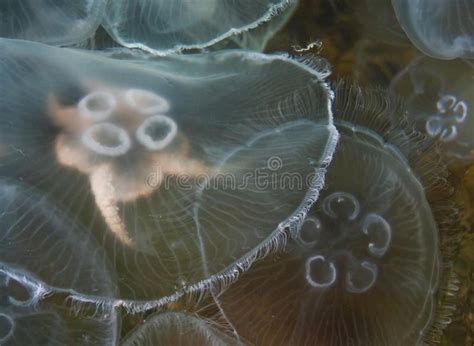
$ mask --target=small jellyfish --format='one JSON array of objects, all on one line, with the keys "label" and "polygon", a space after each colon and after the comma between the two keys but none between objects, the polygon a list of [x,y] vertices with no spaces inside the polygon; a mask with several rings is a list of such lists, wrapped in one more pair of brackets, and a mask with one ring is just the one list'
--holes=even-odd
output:
[{"label": "small jellyfish", "polygon": [[299,0],[290,0],[292,1],[287,1],[285,9],[277,11],[273,14],[270,20],[264,21],[256,27],[252,29],[241,31],[240,33],[231,35],[227,39],[217,42],[208,48],[213,51],[228,49],[242,49],[258,51],[260,52],[264,50],[269,42],[279,30],[283,28],[292,17],[296,10],[299,4]]},{"label": "small jellyfish", "polygon": [[[248,0],[236,2],[232,0],[201,0],[198,5],[195,1],[185,0],[164,1],[160,0],[141,0],[137,1],[119,0],[108,3],[103,25],[115,41],[128,48],[139,48],[156,53],[163,54],[184,49],[203,48],[255,28],[268,21],[277,14],[286,11],[290,13],[296,0]],[[245,42],[246,38],[237,39],[238,44],[260,49],[266,38],[263,32],[249,39],[257,38],[255,42]],[[285,22],[286,16],[279,15],[277,20]]]},{"label": "small jellyfish", "polygon": [[[2,65],[0,69],[2,98],[0,109],[4,121],[0,122],[1,175],[36,190],[70,216],[79,230],[87,229],[91,247],[107,257],[94,259],[95,267],[109,268],[116,278],[113,292],[102,293],[102,299],[116,301],[135,310],[166,303],[190,290],[200,289],[210,282],[225,281],[273,244],[275,237],[286,228],[297,222],[318,197],[325,171],[336,145],[338,134],[332,122],[331,106],[332,94],[324,80],[327,74],[284,56],[235,51],[166,57],[161,59],[126,51],[115,51],[109,55],[49,47],[36,43],[0,39]],[[88,280],[77,280],[72,288],[78,293],[88,295]],[[82,247],[77,246],[72,252],[91,259],[85,239]],[[67,239],[72,229],[65,228],[63,237]],[[50,241],[44,240],[44,246],[50,246]],[[44,278],[49,285],[52,278]]]},{"label": "small jellyfish", "polygon": [[71,305],[64,302],[64,297],[57,296],[53,293],[46,290],[46,285],[33,279],[24,273],[0,263],[0,344],[5,345],[49,345],[82,344],[114,344],[117,337],[117,317],[112,307],[98,307],[92,303],[82,303],[79,311],[74,312]]},{"label": "small jellyfish", "polygon": [[218,328],[215,322],[204,318],[196,314],[177,312],[167,312],[151,315],[143,324],[138,326],[127,335],[123,341],[123,346],[156,345],[174,345],[178,346],[197,345],[222,346],[227,345],[236,345],[238,344],[234,338]]},{"label": "small jellyfish", "polygon": [[256,263],[232,285],[219,295],[218,300],[221,308],[239,335],[253,344],[272,345],[415,345],[420,341],[433,316],[434,294],[437,288],[439,267],[438,228],[421,182],[408,165],[408,159],[397,144],[403,133],[395,128],[375,126],[380,122],[380,109],[373,104],[364,110],[362,99],[355,98],[345,107],[339,102],[336,91],[335,122],[341,135],[336,151],[325,178],[325,189],[302,223],[290,232],[292,236],[283,252],[272,255]]},{"label": "small jellyfish", "polygon": [[448,156],[469,161],[474,159],[474,118],[471,107],[474,103],[474,92],[472,81],[474,77],[474,65],[467,60],[441,61],[426,57],[418,57],[394,78],[390,87],[392,92],[403,97],[406,102],[406,109],[410,118],[415,122],[419,130],[440,142]]},{"label": "small jellyfish", "polygon": [[4,37],[36,41],[54,45],[67,45],[77,43],[83,41],[92,36],[99,25],[102,18],[105,7],[106,1],[98,0],[76,0],[72,2],[68,2],[51,0],[5,0],[0,3],[0,37]]},{"label": "small jellyfish", "polygon": [[470,0],[427,0],[391,0],[399,21],[403,29],[414,45],[418,48],[425,54],[438,59],[474,58],[474,22],[472,19],[472,14],[474,10],[474,3]]}]

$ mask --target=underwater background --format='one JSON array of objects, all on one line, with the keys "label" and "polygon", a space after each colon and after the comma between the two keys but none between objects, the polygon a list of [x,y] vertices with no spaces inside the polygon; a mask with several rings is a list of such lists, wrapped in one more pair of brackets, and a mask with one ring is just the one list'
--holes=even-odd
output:
[{"label": "underwater background", "polygon": [[[219,29],[225,15],[238,1],[223,9],[211,0],[202,0],[201,7],[188,11],[197,1],[183,0],[184,16],[162,22],[160,41],[135,24],[148,16],[146,10],[131,19],[119,17],[131,9],[108,11],[99,27],[100,15],[74,28],[52,30],[69,36],[63,41],[44,42],[41,32],[25,31],[24,37],[8,35],[7,16],[11,2],[0,3],[0,37],[19,38],[66,48],[55,48],[19,40],[0,40],[0,227],[0,345],[114,344],[133,345],[176,344],[218,345],[237,344],[297,344],[308,345],[383,344],[474,345],[474,116],[469,101],[474,102],[474,49],[462,40],[460,58],[424,56],[400,26],[390,0],[249,0],[230,22],[259,15],[252,5],[278,4],[258,27],[202,45],[186,42],[189,37],[199,38],[208,30],[195,26],[189,35],[178,36],[181,22],[199,22],[213,11]],[[256,180],[237,193],[219,182],[209,191],[199,182],[181,191],[176,176],[216,178],[211,171],[225,172],[245,183],[246,174],[263,169],[279,181],[289,174],[317,177],[299,189],[260,189]],[[451,13],[457,24],[474,17],[474,0],[454,0],[461,6]],[[173,12],[178,1],[166,3],[160,10]],[[468,20],[465,34],[474,38],[474,24]],[[74,38],[81,29],[89,32],[86,40]],[[362,241],[371,240],[368,251],[360,249]],[[194,238],[192,226],[207,235]],[[85,119],[71,122],[69,117],[79,115]],[[400,259],[389,257],[398,250]]]}]

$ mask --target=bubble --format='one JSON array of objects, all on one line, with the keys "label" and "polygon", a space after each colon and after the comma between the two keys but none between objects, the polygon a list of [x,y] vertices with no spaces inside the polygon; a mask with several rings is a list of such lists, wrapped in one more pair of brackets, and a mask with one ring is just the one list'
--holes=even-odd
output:
[{"label": "bubble", "polygon": [[418,48],[425,54],[438,59],[470,58],[474,58],[474,25],[471,16],[474,6],[471,1],[467,0],[437,1],[429,1],[421,0],[417,1],[403,0],[391,0],[399,21],[403,29],[414,45]]},{"label": "bubble", "polygon": [[140,345],[174,345],[178,346],[195,345],[225,345],[234,344],[232,338],[221,331],[214,325],[216,324],[194,314],[177,312],[164,312],[166,313],[156,314],[147,319],[145,323],[132,330],[125,338],[123,342],[123,346]]},{"label": "bubble", "polygon": [[[108,53],[80,52],[13,40],[0,40],[2,64],[0,92],[9,95],[0,102],[0,114],[9,114],[8,121],[0,123],[0,146],[7,149],[1,156],[0,176],[35,192],[57,208],[52,215],[57,216],[58,225],[47,223],[53,231],[40,242],[46,260],[55,253],[66,258],[56,271],[85,275],[84,265],[92,276],[105,267],[118,279],[111,283],[113,290],[90,292],[91,277],[63,282],[61,286],[81,295],[91,295],[109,303],[114,302],[134,311],[165,304],[189,291],[204,289],[212,282],[227,283],[239,268],[246,268],[260,252],[278,246],[284,229],[296,226],[304,213],[318,197],[326,167],[329,163],[338,137],[331,116],[332,95],[324,80],[328,71],[318,71],[285,56],[239,51],[186,55],[175,55],[160,59],[122,50]],[[80,103],[90,95],[107,95],[117,101],[107,120],[99,121],[81,115]],[[55,269],[41,280],[52,287],[61,276],[54,276]],[[55,239],[59,236],[77,245],[68,252]],[[46,232],[46,226],[27,229],[38,237]],[[76,226],[66,228],[61,212]],[[29,208],[18,209],[17,216],[28,215]],[[148,113],[164,105],[160,113]],[[101,278],[94,278],[95,285],[102,284]],[[11,234],[23,235],[18,227]],[[72,259],[77,257],[88,259],[81,262]],[[95,252],[106,257],[94,258]]]},{"label": "bubble", "polygon": [[[111,36],[120,44],[129,48],[139,48],[161,54],[192,48],[205,48],[225,39],[255,28],[267,21],[278,13],[283,12],[295,3],[294,1],[270,0],[245,1],[241,2],[210,0],[201,1],[197,7],[195,1],[185,0],[169,1],[147,0],[133,1],[121,0],[108,3],[103,25]],[[260,47],[268,38],[267,30],[250,37],[257,42],[246,42],[249,37],[237,38],[238,44],[250,47]]]},{"label": "bubble", "polygon": [[440,142],[446,155],[452,158],[469,161],[474,159],[474,140],[472,136],[474,129],[474,120],[472,116],[471,104],[474,100],[472,96],[472,79],[474,75],[474,65],[467,60],[441,61],[425,57],[418,57],[395,77],[390,86],[391,90],[394,94],[400,95],[406,99],[406,110],[410,118],[415,122],[418,129],[424,132],[430,137]]},{"label": "bubble", "polygon": [[[433,317],[434,295],[438,283],[439,261],[437,225],[419,178],[408,165],[417,163],[402,154],[415,143],[409,135],[403,137],[404,127],[390,127],[388,114],[377,106],[375,94],[369,104],[355,96],[350,104],[339,101],[336,92],[336,125],[341,135],[337,148],[325,177],[325,187],[300,227],[295,229],[284,250],[257,262],[218,297],[219,305],[240,338],[252,344],[299,345],[406,345],[419,344]],[[302,232],[317,229],[311,242],[301,242]],[[262,318],[262,310],[267,318]]]},{"label": "bubble", "polygon": [[54,45],[66,45],[80,42],[92,36],[99,25],[105,8],[105,2],[98,0],[78,0],[73,3],[67,2],[60,2],[53,0],[4,0],[0,5],[0,36],[4,37],[36,41]]}]

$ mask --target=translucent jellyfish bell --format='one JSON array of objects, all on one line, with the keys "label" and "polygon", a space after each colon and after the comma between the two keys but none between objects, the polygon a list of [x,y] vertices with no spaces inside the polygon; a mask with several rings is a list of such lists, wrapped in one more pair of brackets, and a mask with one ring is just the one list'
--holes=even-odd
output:
[{"label": "translucent jellyfish bell", "polygon": [[[209,282],[228,282],[239,268],[244,268],[272,245],[284,229],[297,222],[318,196],[326,166],[330,161],[338,135],[333,125],[330,107],[332,95],[323,79],[327,75],[284,56],[273,56],[237,51],[156,59],[120,51],[112,58],[92,53],[54,48],[28,42],[5,40],[0,42],[2,62],[0,91],[5,96],[0,103],[0,113],[7,117],[0,124],[1,175],[35,188],[72,216],[77,224],[89,232],[91,246],[96,241],[110,260],[118,280],[114,292],[104,293],[102,299],[117,300],[131,308],[142,309],[175,299],[186,291],[204,288]],[[86,295],[88,280],[73,283],[73,289]],[[86,255],[86,244],[73,250]],[[95,266],[100,266],[104,259],[94,259]]]},{"label": "translucent jellyfish bell", "polygon": [[[115,342],[117,331],[116,314],[112,305],[96,307],[99,297],[113,294],[115,286],[108,270],[107,262],[102,251],[96,247],[88,234],[76,225],[74,220],[66,216],[43,195],[37,193],[30,187],[2,179],[0,183],[0,341],[1,345],[20,345],[43,344],[53,345],[70,344],[106,344]],[[64,303],[68,298],[80,306],[80,312],[73,313],[70,304]]]},{"label": "translucent jellyfish bell", "polygon": [[474,64],[467,60],[441,61],[426,57],[418,57],[407,67],[398,74],[393,80],[390,87],[392,92],[403,97],[406,102],[406,109],[410,118],[415,122],[419,130],[439,141],[448,156],[469,161],[474,160],[474,115],[472,109],[474,102],[474,89],[472,81],[474,77]]},{"label": "translucent jellyfish bell", "polygon": [[[354,119],[341,115],[341,122],[336,121],[341,136],[335,155],[326,175],[326,183],[319,200],[310,210],[306,219],[296,228],[284,251],[256,263],[218,298],[220,306],[239,336],[253,344],[277,345],[414,345],[420,341],[433,315],[434,295],[438,280],[438,230],[423,187],[395,145],[382,136],[391,131],[386,127],[387,132],[378,134],[371,128],[366,128],[360,119],[367,116],[359,107],[363,102],[356,99],[346,107],[355,115]],[[366,118],[366,124],[377,124],[379,114],[376,110],[371,118]],[[346,108],[335,108],[341,114]]]},{"label": "translucent jellyfish bell", "polygon": [[32,277],[36,280],[47,283],[41,290],[46,292],[53,291],[94,297],[112,294],[114,289],[114,283],[108,272],[108,263],[105,257],[105,253],[98,248],[87,231],[76,225],[74,219],[71,218],[32,187],[12,181],[1,179],[0,184],[0,236],[2,240],[0,247],[0,262]]},{"label": "translucent jellyfish bell", "polygon": [[223,332],[216,327],[214,322],[209,321],[192,313],[168,312],[153,315],[149,318],[147,318],[146,322],[132,330],[125,338],[123,342],[123,346],[156,345],[174,345],[178,346],[195,345],[208,345],[212,346],[237,344],[233,338]]},{"label": "translucent jellyfish bell", "polygon": [[76,0],[72,2],[68,1],[42,0],[5,0],[0,3],[0,37],[4,37],[37,41],[54,45],[66,45],[80,42],[92,36],[99,25],[103,15],[106,1],[98,0]]},{"label": "translucent jellyfish bell", "polygon": [[[246,0],[237,2],[230,0],[204,0],[197,2],[189,0],[175,0],[171,1],[157,0],[141,0],[137,1],[123,0],[109,1],[103,24],[106,29],[113,38],[122,45],[131,48],[139,48],[149,51],[162,53],[189,48],[204,48],[231,36],[242,33],[270,20],[273,16],[294,4],[295,0]],[[261,43],[250,43],[240,42],[247,46],[260,47]],[[257,41],[265,41],[264,36]]]},{"label": "translucent jellyfish bell", "polygon": [[65,297],[54,297],[50,292],[46,292],[44,283],[32,280],[23,273],[13,271],[1,263],[0,276],[0,344],[5,345],[49,345],[94,344],[108,345],[116,343],[117,333],[117,317],[112,307],[98,307],[92,303],[86,303],[81,306],[81,310],[75,312],[64,301]]},{"label": "translucent jellyfish bell", "polygon": [[474,58],[474,22],[472,19],[472,14],[474,10],[474,4],[469,0],[395,0],[391,0],[399,21],[402,27],[415,46],[419,48],[423,53],[438,59],[470,58]]}]

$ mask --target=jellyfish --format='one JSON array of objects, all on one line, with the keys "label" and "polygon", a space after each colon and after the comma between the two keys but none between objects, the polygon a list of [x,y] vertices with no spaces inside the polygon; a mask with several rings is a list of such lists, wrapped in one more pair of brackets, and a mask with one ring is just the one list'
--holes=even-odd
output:
[{"label": "jellyfish", "polygon": [[238,345],[234,337],[222,330],[220,330],[215,321],[204,318],[195,313],[177,312],[165,312],[163,313],[157,313],[146,319],[144,323],[138,326],[127,335],[123,341],[123,345],[129,346],[134,345],[170,345],[183,346],[192,344],[195,345],[208,345],[212,346],[223,345]]},{"label": "jellyfish", "polygon": [[403,29],[414,45],[425,54],[437,59],[474,58],[474,24],[471,17],[474,7],[472,1],[466,0],[455,0],[445,1],[441,0],[433,1],[416,0],[418,1],[400,0],[392,0],[392,4],[395,10],[398,19]]},{"label": "jellyfish", "polygon": [[292,17],[298,7],[299,1],[288,1],[284,10],[276,11],[270,20],[265,21],[261,23],[255,28],[243,31],[237,34],[233,34],[227,38],[212,45],[208,49],[213,51],[217,50],[232,49],[242,49],[258,51],[260,52],[264,50],[269,42],[286,24]]},{"label": "jellyfish", "polygon": [[94,242],[90,235],[82,228],[77,225],[73,217],[68,215],[45,196],[33,188],[12,180],[1,179],[0,184],[0,249],[0,262],[24,272],[24,277],[34,277],[37,281],[47,283],[46,286],[39,286],[38,290],[46,292],[55,291],[73,295],[77,294],[79,300],[81,294],[90,298],[112,294],[114,290],[114,280],[105,254]]},{"label": "jellyfish", "polygon": [[91,344],[110,345],[115,343],[117,338],[117,317],[115,311],[110,308],[99,308],[92,303],[86,303],[76,312],[59,298],[53,298],[51,292],[47,292],[45,284],[11,267],[2,263],[0,267],[0,344],[5,345],[47,345],[84,344]]},{"label": "jellyfish", "polygon": [[0,182],[0,341],[1,345],[19,345],[44,344],[53,345],[76,344],[111,344],[115,342],[118,328],[116,312],[113,304],[104,304],[99,297],[113,295],[115,287],[113,273],[103,252],[93,241],[88,233],[76,224],[75,220],[57,207],[51,200],[30,186],[2,178]]},{"label": "jellyfish", "polygon": [[[115,279],[112,292],[100,293],[97,299],[122,305],[134,311],[168,303],[189,291],[202,290],[215,283],[230,283],[239,269],[245,268],[263,252],[278,245],[281,233],[301,218],[318,197],[326,168],[330,161],[339,135],[332,122],[332,93],[324,80],[328,73],[283,56],[235,51],[157,58],[142,53],[118,50],[111,53],[98,53],[55,48],[31,42],[2,40],[1,91],[2,95],[0,131],[1,175],[15,182],[20,182],[46,196],[81,228],[87,230],[91,246],[107,256],[93,260],[94,267],[109,268]],[[75,294],[87,296],[91,279],[73,282]],[[84,257],[89,257],[86,239],[83,246],[75,248]]]},{"label": "jellyfish", "polygon": [[441,143],[446,154],[454,159],[471,161],[474,157],[474,139],[472,135],[474,131],[474,119],[472,115],[471,106],[474,101],[472,83],[474,76],[474,65],[468,60],[441,61],[426,57],[417,57],[393,79],[390,87],[392,92],[406,98],[406,109],[409,115],[417,125],[418,129]]},{"label": "jellyfish", "polygon": [[294,345],[417,345],[433,319],[434,297],[438,283],[439,271],[438,228],[422,183],[407,152],[424,146],[410,132],[391,125],[387,117],[389,108],[381,108],[385,98],[373,97],[365,99],[352,92],[349,104],[338,100],[338,96],[345,97],[336,91],[335,122],[341,135],[336,152],[325,177],[325,188],[302,222],[291,231],[285,250],[257,262],[232,285],[218,295],[218,304],[241,337],[253,344]]},{"label": "jellyfish", "polygon": [[60,2],[52,0],[5,0],[0,5],[0,37],[4,37],[36,41],[54,45],[69,45],[83,41],[92,36],[99,25],[103,15],[106,1],[98,0],[79,0],[71,2]]},{"label": "jellyfish", "polygon": [[140,48],[152,52],[162,54],[185,49],[205,48],[234,35],[242,33],[257,27],[261,24],[269,21],[275,14],[294,8],[295,0],[247,0],[238,2],[230,1],[205,0],[198,3],[188,0],[175,0],[171,1],[153,0],[143,0],[137,1],[121,0],[108,3],[104,19],[102,24],[115,41],[128,48]]},{"label": "jellyfish", "polygon": [[[113,281],[109,271],[103,266],[107,264],[99,248],[93,248],[89,236],[43,195],[37,193],[30,187],[2,179],[0,185],[0,344],[6,345],[46,344],[50,345],[73,344],[112,344],[117,337],[117,318],[113,305],[97,307],[97,296],[112,294],[114,289]],[[64,304],[66,300],[75,303],[80,312],[74,313],[73,304]]]}]

